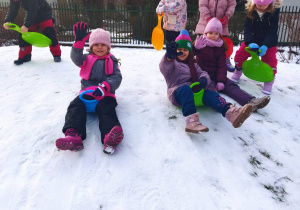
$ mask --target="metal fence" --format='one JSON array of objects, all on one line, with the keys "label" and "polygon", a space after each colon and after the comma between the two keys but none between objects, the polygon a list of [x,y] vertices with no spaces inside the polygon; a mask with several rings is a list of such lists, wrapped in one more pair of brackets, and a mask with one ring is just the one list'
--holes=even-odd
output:
[{"label": "metal fence", "polygon": [[[73,24],[79,21],[88,22],[91,29],[100,27],[111,32],[111,41],[113,45],[121,44],[131,46],[142,45],[147,46],[151,46],[151,37],[153,28],[157,25],[157,16],[155,12],[155,7],[146,8],[138,5],[133,6],[125,5],[119,5],[113,8],[107,8],[100,4],[92,7],[88,7],[83,4],[66,4],[52,5],[53,14],[55,19],[55,27],[57,31],[58,38],[61,44],[73,43],[74,39],[72,28]],[[278,35],[278,46],[300,46],[300,6],[286,6],[281,8]],[[244,7],[236,7],[236,10],[229,22],[230,37],[236,45],[241,43],[243,39],[243,27],[245,15]],[[186,28],[189,32],[192,39],[195,39],[194,31],[199,18],[199,12],[197,6],[188,10],[188,19]],[[17,32],[3,29],[3,27],[0,27],[0,44],[15,42],[18,36]],[[4,20],[8,7],[8,3],[0,3],[0,18]],[[25,13],[21,9],[15,23],[22,26]]]}]

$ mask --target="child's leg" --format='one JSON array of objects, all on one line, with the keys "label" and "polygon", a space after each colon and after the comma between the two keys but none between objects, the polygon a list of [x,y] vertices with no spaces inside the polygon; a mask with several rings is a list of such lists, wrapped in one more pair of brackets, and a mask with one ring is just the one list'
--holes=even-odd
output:
[{"label": "child's leg", "polygon": [[242,75],[242,65],[245,60],[246,60],[251,56],[250,53],[246,52],[245,49],[246,46],[244,42],[241,45],[234,58],[235,64],[235,70],[233,75],[232,76],[232,81],[236,83],[238,83],[239,80]]},{"label": "child's leg", "polygon": [[262,92],[268,95],[270,95],[272,90],[272,87],[274,83],[275,79],[275,75],[277,72],[277,59],[276,57],[277,49],[276,47],[273,47],[269,48],[264,56],[262,56],[261,60],[269,65],[270,65],[273,70],[274,74],[274,80],[270,82],[265,82],[264,85]]},{"label": "child's leg", "polygon": [[109,133],[113,127],[118,126],[122,127],[118,119],[115,108],[116,108],[117,104],[116,99],[112,97],[104,97],[103,99],[99,101],[96,108],[96,112],[98,116],[99,122],[99,127],[101,134],[101,140],[104,145],[104,141],[105,135]]},{"label": "child's leg", "polygon": [[80,100],[78,96],[70,103],[65,118],[65,124],[62,131],[63,131],[64,134],[68,129],[72,128],[76,130],[80,133],[82,139],[83,141],[86,137],[86,121],[87,119],[86,108],[82,101]]},{"label": "child's leg", "polygon": [[174,31],[165,30],[165,37],[166,43],[173,41],[175,41],[175,39],[179,36],[180,32]]},{"label": "child's leg", "polygon": [[256,98],[245,91],[241,89],[238,85],[229,79],[227,78],[224,89],[221,91],[220,92],[225,94],[229,96],[229,97],[233,99],[243,106],[244,105],[248,103],[252,98]]},{"label": "child's leg", "polygon": [[194,133],[207,132],[210,130],[205,126],[203,126],[199,120],[199,113],[196,113],[196,108],[194,100],[194,96],[192,90],[188,85],[185,85],[178,88],[175,93],[175,99],[178,104],[182,106],[182,113],[186,118],[186,127],[184,131]]},{"label": "child's leg", "polygon": [[208,106],[214,109],[218,112],[221,113],[225,118],[225,114],[230,107],[231,104],[226,102],[227,101],[216,92],[208,90],[205,90],[203,96],[203,104],[206,106]]}]

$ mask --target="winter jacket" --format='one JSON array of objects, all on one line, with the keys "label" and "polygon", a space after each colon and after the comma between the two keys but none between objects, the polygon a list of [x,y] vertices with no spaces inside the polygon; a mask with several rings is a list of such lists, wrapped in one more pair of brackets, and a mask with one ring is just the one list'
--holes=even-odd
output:
[{"label": "winter jacket", "polygon": [[163,5],[165,6],[165,10],[163,18],[163,23],[164,21],[163,27],[165,30],[174,31],[180,31],[186,27],[187,17],[187,9],[186,0],[161,0],[157,7],[159,7]]},{"label": "winter jacket", "polygon": [[[180,106],[177,103],[175,99],[175,92],[180,86],[187,85],[191,85],[192,83],[191,73],[188,64],[182,63],[183,62],[178,62],[176,59],[169,61],[166,59],[166,55],[164,55],[159,65],[160,70],[164,77],[166,81],[167,85],[167,92],[168,98],[174,106]],[[198,78],[199,79],[204,76],[207,80],[207,87],[209,87],[211,82],[210,78],[206,72],[201,70],[201,68],[195,63],[196,70]]]},{"label": "winter jacket", "polygon": [[15,19],[18,13],[20,6],[23,7],[26,12],[26,16],[24,21],[24,25],[28,28],[35,24],[42,22],[49,19],[52,19],[52,11],[50,6],[47,2],[46,0],[10,0],[10,5],[9,10],[5,19],[5,22],[13,22]]},{"label": "winter jacket", "polygon": [[[104,81],[108,83],[110,87],[110,93],[114,94],[116,89],[120,86],[122,80],[122,76],[118,66],[118,61],[115,57],[115,56],[112,55],[110,56],[113,61],[113,72],[110,76],[105,73],[105,60],[96,60],[93,66],[92,67],[90,75],[88,80],[84,79],[81,80],[81,90],[92,89],[96,89],[99,84],[99,83],[103,83]],[[71,54],[71,58],[74,64],[80,67],[83,65],[84,61],[86,61],[88,56],[91,56],[88,54],[83,54],[83,49],[79,49],[72,46]]]},{"label": "winter jacket", "polygon": [[[199,21],[196,27],[195,33],[198,34],[203,34],[205,28],[207,24],[206,19],[211,17],[215,17],[219,19],[223,19],[224,15],[228,17],[228,19],[232,16],[235,10],[236,2],[236,0],[199,0],[199,10],[200,14]],[[223,28],[223,34],[221,35],[228,36],[229,34],[228,25],[224,27]]]},{"label": "winter jacket", "polygon": [[201,67],[200,68],[207,72],[210,77],[212,81],[225,83],[227,79],[226,58],[225,51],[224,47],[209,47],[207,46],[199,50],[193,48],[193,52],[196,57],[197,64]]},{"label": "winter jacket", "polygon": [[259,45],[259,46],[266,45],[268,48],[276,46],[278,37],[277,35],[278,27],[279,15],[280,9],[274,9],[276,10],[272,13],[267,12],[263,14],[262,18],[261,20],[256,10],[254,10],[252,14],[253,18],[253,19],[248,18],[247,16],[244,25],[244,39],[245,43],[247,46],[251,43],[255,43]]}]

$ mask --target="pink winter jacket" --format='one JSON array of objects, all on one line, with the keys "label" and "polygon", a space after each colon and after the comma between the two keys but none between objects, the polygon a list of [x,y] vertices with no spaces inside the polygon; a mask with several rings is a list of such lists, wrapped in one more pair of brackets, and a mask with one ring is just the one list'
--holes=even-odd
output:
[{"label": "pink winter jacket", "polygon": [[[199,0],[199,10],[200,14],[199,21],[196,27],[195,33],[198,34],[203,34],[206,26],[207,24],[206,19],[210,17],[215,17],[219,19],[221,19],[225,16],[229,17],[227,18],[229,19],[233,14],[235,10],[236,2],[236,0]],[[228,25],[224,27],[223,28],[223,34],[221,35],[228,36],[229,34]]]},{"label": "pink winter jacket", "polygon": [[[157,7],[159,7],[163,4],[165,6],[165,10],[163,18],[163,23],[164,21],[163,28],[166,30],[171,31],[175,31],[179,32],[180,31],[186,27],[187,19],[187,7],[186,0],[161,0]],[[176,17],[173,20],[172,17]]]}]

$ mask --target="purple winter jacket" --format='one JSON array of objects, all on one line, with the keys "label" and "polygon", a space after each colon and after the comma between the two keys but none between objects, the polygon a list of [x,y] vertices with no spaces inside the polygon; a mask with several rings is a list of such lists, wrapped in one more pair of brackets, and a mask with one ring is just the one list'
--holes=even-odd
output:
[{"label": "purple winter jacket", "polygon": [[211,47],[207,46],[203,48],[199,50],[198,50],[193,47],[193,52],[196,57],[197,64],[199,65],[201,69],[202,69],[208,73],[212,81],[225,83],[227,79],[226,58],[225,51],[224,47]]},{"label": "purple winter jacket", "polygon": [[[207,24],[206,19],[210,17],[215,17],[219,19],[221,19],[225,16],[227,16],[229,20],[230,18],[234,13],[236,4],[236,0],[199,0],[199,10],[200,14],[199,21],[196,27],[195,33],[198,34],[203,34],[206,26]],[[223,28],[223,34],[221,35],[228,36],[229,34],[228,25],[224,27]]]},{"label": "purple winter jacket", "polygon": [[[183,62],[178,62],[176,59],[169,61],[166,59],[166,55],[164,55],[159,65],[160,70],[164,77],[166,81],[167,85],[167,94],[168,98],[172,104],[179,107],[180,105],[176,102],[175,97],[175,92],[180,86],[187,85],[191,85],[192,83],[191,75],[190,70],[188,64],[182,63]],[[211,87],[211,82],[210,78],[206,72],[201,70],[201,68],[195,63],[196,70],[198,78],[203,77],[207,78],[207,87]]]}]

